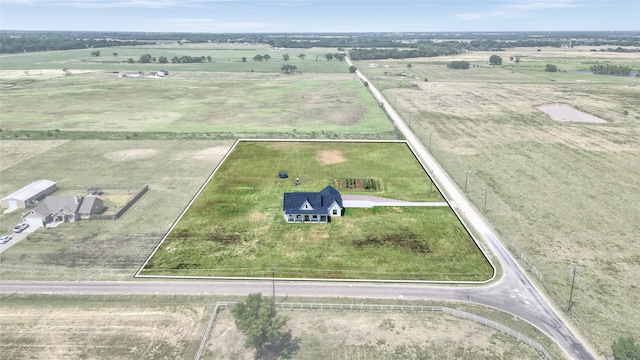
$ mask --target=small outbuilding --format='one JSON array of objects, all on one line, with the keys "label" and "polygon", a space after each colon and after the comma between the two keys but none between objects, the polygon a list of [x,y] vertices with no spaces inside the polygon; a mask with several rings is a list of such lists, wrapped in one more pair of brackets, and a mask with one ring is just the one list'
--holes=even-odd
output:
[{"label": "small outbuilding", "polygon": [[0,200],[0,207],[10,209],[25,208],[31,205],[35,205],[37,202],[58,189],[56,181],[46,180],[39,180],[28,185],[1,199]]}]

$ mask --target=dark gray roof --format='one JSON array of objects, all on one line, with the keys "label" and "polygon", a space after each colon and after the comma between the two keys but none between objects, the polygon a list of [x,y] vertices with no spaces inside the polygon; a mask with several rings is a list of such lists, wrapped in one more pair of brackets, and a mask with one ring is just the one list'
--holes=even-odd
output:
[{"label": "dark gray roof", "polygon": [[83,198],[82,196],[49,196],[39,205],[33,209],[33,211],[45,217],[58,212],[64,209],[65,210],[73,214],[76,214],[79,207],[82,202]]},{"label": "dark gray roof", "polygon": [[[340,193],[336,189],[331,186],[328,186],[319,192],[298,192],[284,193],[283,209],[285,214],[316,214],[325,215],[329,214],[329,208],[335,201],[341,208],[343,207]],[[311,210],[307,210],[301,209],[305,202],[309,203],[313,209]]]},{"label": "dark gray roof", "polygon": [[92,214],[92,209],[96,201],[101,201],[101,200],[94,196],[88,196],[83,199],[81,204],[78,210],[78,213],[83,214]]}]

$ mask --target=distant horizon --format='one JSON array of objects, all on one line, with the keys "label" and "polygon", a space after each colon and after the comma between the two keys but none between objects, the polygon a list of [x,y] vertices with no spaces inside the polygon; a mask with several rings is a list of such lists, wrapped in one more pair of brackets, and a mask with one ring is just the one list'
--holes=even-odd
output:
[{"label": "distant horizon", "polygon": [[276,34],[285,34],[289,35],[294,34],[306,35],[329,34],[421,34],[484,34],[482,35],[517,33],[527,33],[531,34],[536,33],[546,34],[561,33],[636,33],[640,35],[640,30],[568,30],[564,31],[560,30],[538,30],[516,31],[488,31],[490,30],[475,31],[471,30],[467,31],[351,31],[337,32],[329,31],[305,32],[301,31],[287,32],[224,32],[170,31],[136,31],[114,30],[45,30],[32,30],[26,29],[22,30],[12,29],[0,29],[0,32],[59,32],[98,33],[143,33],[147,34],[151,33],[158,34],[231,34],[239,35],[246,34]]},{"label": "distant horizon", "polygon": [[626,32],[640,31],[640,1],[632,0],[537,0],[533,1],[511,0],[412,0],[386,1],[334,0],[81,0],[0,0],[0,30],[27,31],[179,33],[271,33],[445,33],[564,32]]}]

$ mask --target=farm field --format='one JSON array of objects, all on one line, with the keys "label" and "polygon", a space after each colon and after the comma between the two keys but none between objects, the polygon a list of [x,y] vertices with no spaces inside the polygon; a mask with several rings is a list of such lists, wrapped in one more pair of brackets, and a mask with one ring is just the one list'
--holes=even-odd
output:
[{"label": "farm field", "polygon": [[[87,195],[86,188],[98,185],[114,185],[149,186],[149,191],[119,219],[114,221],[98,220],[64,224],[54,228],[41,229],[0,255],[0,279],[68,279],[83,280],[116,279],[129,280],[151,252],[233,143],[229,141],[109,141],[86,140],[66,141],[51,148],[51,142],[2,140],[2,146],[23,150],[25,154],[39,153],[1,171],[0,193],[4,196],[33,181],[44,178],[57,181],[61,189],[53,195]],[[21,221],[21,210],[6,214],[0,212],[0,231],[9,233],[16,223]],[[4,161],[4,152],[0,157]]]},{"label": "farm field", "polygon": [[[15,295],[4,299],[0,308],[0,325],[3,329],[3,340],[0,345],[4,356],[11,358],[74,358],[111,359],[152,358],[193,359],[197,351],[216,301],[222,300],[214,296],[89,296]],[[418,359],[428,355],[437,358],[448,358],[463,355],[468,359],[505,358],[536,359],[541,357],[534,349],[494,329],[466,320],[439,313],[423,313],[280,310],[289,319],[287,327],[299,342],[300,349],[294,358],[309,359],[337,357],[347,359]],[[204,359],[239,359],[252,358],[252,352],[244,347],[244,335],[237,330],[229,310],[221,309],[218,314],[207,343]],[[558,356],[558,349],[534,328],[505,314],[488,308],[450,304],[432,304],[451,307],[492,318],[542,343],[550,354]]]},{"label": "farm field", "polygon": [[[315,63],[317,74],[290,59],[304,73],[287,76],[273,74],[284,63],[244,63],[220,52],[210,64],[182,64],[168,67],[172,75],[163,79],[118,79],[113,71],[154,71],[159,65],[110,63],[110,50],[104,50],[100,60],[83,51],[1,56],[0,82],[2,107],[0,154],[0,197],[42,176],[73,185],[119,182],[150,186],[150,191],[119,220],[112,222],[91,221],[40,231],[0,255],[1,279],[56,280],[130,280],[227,150],[233,141],[165,141],[140,140],[153,131],[183,131],[200,139],[228,130],[235,136],[267,137],[370,138],[394,139],[398,137],[374,100],[346,72],[346,65],[335,62]],[[466,169],[470,170],[468,196],[481,209],[485,186],[489,186],[486,215],[524,266],[541,271],[539,283],[561,311],[566,311],[573,265],[578,267],[573,308],[567,316],[601,353],[610,356],[610,343],[619,337],[640,333],[638,313],[640,267],[639,186],[639,79],[543,71],[546,63],[554,63],[562,70],[587,69],[591,63],[608,61],[640,67],[637,54],[591,52],[587,49],[566,50],[542,48],[540,53],[530,49],[516,49],[501,53],[506,67],[488,67],[489,52],[474,52],[462,56],[375,62],[391,66],[374,70],[358,63],[388,97],[445,168],[462,188]],[[535,106],[558,102],[609,120],[608,124],[560,124],[547,119]],[[126,134],[128,141],[73,140],[64,133],[79,129],[91,139],[105,132]],[[279,96],[275,104],[261,103],[262,113],[250,106],[267,92],[257,84],[264,82]],[[448,70],[445,65],[452,60],[468,60],[479,67],[466,71]],[[19,213],[0,214],[0,230],[8,232],[19,219]],[[166,54],[158,51],[136,48],[119,50],[119,57],[136,57],[145,53]],[[27,109],[41,116],[22,128],[19,114]],[[344,121],[343,113],[358,114],[360,104],[367,110],[358,121]],[[212,89],[215,97],[200,89],[219,81],[221,89]],[[227,92],[237,97],[227,104],[220,100]],[[187,104],[199,111],[200,118],[190,117]],[[311,116],[311,127],[293,115]],[[522,56],[519,65],[507,60],[511,54]],[[285,124],[280,108],[292,109]],[[402,70],[420,79],[392,75]],[[264,115],[259,124],[248,121],[255,115]],[[11,119],[5,116],[5,105],[13,107]],[[232,117],[236,127],[227,126],[224,117]],[[60,69],[71,68],[72,75],[66,78]],[[182,94],[166,95],[176,85]],[[322,110],[327,108],[335,117],[327,119]],[[38,135],[51,141],[27,140]],[[244,54],[263,53],[251,47]],[[86,104],[96,100],[97,112]],[[245,106],[249,114],[234,114]],[[306,91],[304,98],[298,98],[298,90]],[[306,96],[317,90],[321,96]],[[67,86],[77,91],[65,93]]]},{"label": "farm field", "polygon": [[[369,313],[342,311],[336,312],[328,311],[282,310],[279,312],[289,317],[287,328],[291,330],[294,338],[300,340],[300,349],[295,355],[295,359],[368,359],[397,360],[420,359],[506,359],[543,359],[542,355],[530,347],[502,333],[483,325],[458,319],[444,314],[424,313]],[[235,328],[234,320],[229,310],[220,311],[210,337],[204,359],[247,359],[252,357],[253,351],[244,348],[244,335]]]},{"label": "farm field", "polygon": [[[372,178],[381,180],[382,190],[368,192],[345,189],[342,194],[366,194],[408,201],[444,201],[434,186],[430,194],[430,179],[405,143],[309,142],[260,142],[240,141],[178,222],[139,275],[238,277],[271,277],[272,266],[278,269],[276,277],[290,278],[382,279],[391,280],[451,280],[482,281],[492,277],[492,268],[449,207],[378,207],[371,209],[345,209],[345,217],[335,218],[328,224],[291,224],[284,221],[282,213],[283,192],[318,191],[328,185],[336,186],[336,180],[348,178]],[[291,179],[280,179],[277,175],[282,169],[289,173]],[[292,178],[300,178],[301,186],[295,186]]]},{"label": "farm field", "polygon": [[[486,216],[506,242],[507,246],[526,268],[539,270],[541,277],[538,282],[554,302],[579,328],[602,354],[610,354],[610,344],[619,337],[640,333],[640,313],[636,310],[640,297],[640,226],[640,184],[637,180],[640,176],[640,78],[544,72],[545,63],[556,64],[562,70],[586,69],[598,60],[640,68],[640,60],[633,54],[592,53],[584,49],[555,50],[544,48],[540,51],[517,49],[502,54],[504,67],[488,67],[486,63],[491,53],[473,53],[445,59],[413,59],[410,72],[429,82],[383,74],[390,69],[407,69],[402,62],[379,62],[391,68],[366,69],[401,113],[425,144],[431,139],[433,154],[462,189],[465,182],[465,170],[469,170],[468,196],[480,210],[484,205],[484,188],[488,187]],[[535,107],[556,103],[567,105],[607,120],[607,124],[561,123],[553,121]],[[469,61],[478,66],[467,70],[449,70],[445,64],[452,59]],[[572,310],[567,313],[573,266],[577,268]],[[518,65],[507,59],[513,53],[523,55]],[[408,84],[417,84],[419,89],[412,88]]]},{"label": "farm field", "polygon": [[[284,62],[282,54],[263,45],[226,47],[199,44],[190,46],[166,45],[108,49],[99,49],[103,55],[94,57],[86,50],[0,55],[3,67],[0,71],[0,99],[3,105],[2,137],[24,139],[45,135],[45,139],[87,138],[80,134],[111,133],[127,133],[126,138],[145,138],[145,133],[188,133],[200,138],[276,137],[339,138],[397,138],[393,126],[362,85],[348,70],[347,62],[326,61],[324,55],[336,49],[291,49],[289,62]],[[181,63],[128,63],[127,58],[139,59],[142,54],[157,56],[211,56],[211,62],[187,64]],[[163,78],[118,78],[119,74],[141,71],[147,73],[161,68],[170,72]],[[284,64],[296,65],[299,71],[293,74],[283,74],[279,68]],[[269,54],[272,60],[259,62],[251,60],[255,54]],[[71,75],[65,76],[62,68],[70,70]],[[306,59],[299,58],[297,54],[306,54]],[[248,58],[247,63],[240,60],[243,56]]]}]

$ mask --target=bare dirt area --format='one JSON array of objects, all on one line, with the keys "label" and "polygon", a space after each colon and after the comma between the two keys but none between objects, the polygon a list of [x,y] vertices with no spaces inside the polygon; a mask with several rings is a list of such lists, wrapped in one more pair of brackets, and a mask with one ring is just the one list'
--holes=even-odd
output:
[{"label": "bare dirt area", "polygon": [[[532,348],[500,332],[476,323],[437,313],[386,313],[315,311],[304,310],[281,310],[289,319],[287,327],[298,341],[300,348],[294,359],[399,359],[486,359],[490,358],[507,359],[538,359],[542,356]],[[253,351],[244,348],[244,335],[235,328],[233,317],[229,310],[221,310],[213,327],[204,359],[253,359]]]},{"label": "bare dirt area", "polygon": [[555,104],[551,105],[547,105],[538,107],[538,109],[542,111],[555,121],[579,122],[590,123],[606,123],[607,121],[603,119],[581,112],[571,107],[560,104]]},{"label": "bare dirt area", "polygon": [[125,161],[142,159],[150,157],[158,153],[158,151],[154,149],[146,149],[143,148],[139,149],[133,149],[111,152],[104,154],[104,157],[110,160],[121,161]]},{"label": "bare dirt area", "polygon": [[348,161],[347,160],[343,153],[338,150],[332,150],[328,151],[323,151],[319,153],[316,159],[320,164],[325,165],[330,165],[340,163]]},{"label": "bare dirt area", "polygon": [[137,304],[113,299],[64,299],[56,298],[49,302],[44,301],[34,304],[30,300],[25,303],[14,301],[8,304],[5,300],[0,308],[0,327],[2,328],[1,357],[7,359],[143,359],[167,358],[174,359],[192,359],[203,330],[205,306],[180,303],[173,304],[169,299],[163,304],[159,304],[154,300]]},{"label": "bare dirt area", "polygon": [[193,155],[194,159],[201,160],[209,160],[214,159],[216,160],[221,158],[230,149],[227,147],[222,146],[224,147],[213,147],[202,150],[198,152]]}]

